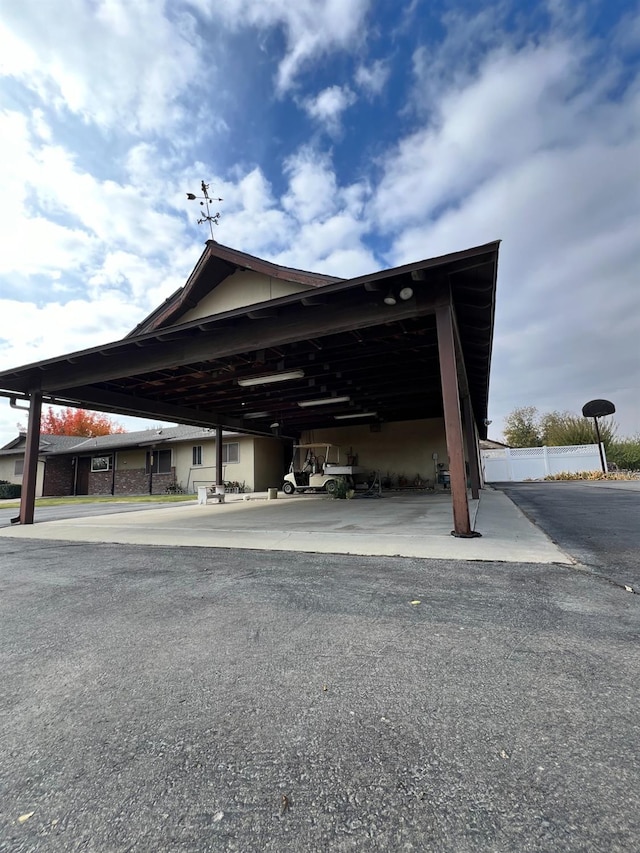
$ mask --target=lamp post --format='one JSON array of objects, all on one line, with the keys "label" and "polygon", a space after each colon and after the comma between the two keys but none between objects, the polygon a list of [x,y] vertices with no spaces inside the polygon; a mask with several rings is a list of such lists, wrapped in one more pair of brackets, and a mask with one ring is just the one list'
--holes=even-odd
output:
[{"label": "lamp post", "polygon": [[603,474],[607,472],[602,445],[601,437],[598,422],[598,418],[616,413],[615,407],[613,403],[607,400],[598,399],[590,401],[583,406],[582,411],[583,417],[593,417],[597,440]]}]

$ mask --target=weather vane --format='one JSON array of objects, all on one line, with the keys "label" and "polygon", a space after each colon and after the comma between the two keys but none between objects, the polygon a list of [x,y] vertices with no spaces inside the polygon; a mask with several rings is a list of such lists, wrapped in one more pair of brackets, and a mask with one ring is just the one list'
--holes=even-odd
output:
[{"label": "weather vane", "polygon": [[186,193],[188,200],[195,200],[200,199],[200,205],[205,207],[206,213],[202,212],[202,217],[196,221],[201,225],[205,222],[209,222],[212,240],[214,239],[213,232],[213,224],[218,224],[220,216],[220,212],[216,212],[215,214],[211,214],[210,205],[213,201],[223,202],[223,198],[210,198],[208,191],[210,186],[203,181],[201,183],[202,196],[197,196],[192,193]]}]

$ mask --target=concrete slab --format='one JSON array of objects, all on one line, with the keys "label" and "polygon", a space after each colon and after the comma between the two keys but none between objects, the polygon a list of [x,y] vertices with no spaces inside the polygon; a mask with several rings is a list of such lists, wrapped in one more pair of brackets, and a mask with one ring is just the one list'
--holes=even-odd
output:
[{"label": "concrete slab", "polygon": [[0,530],[0,536],[27,539],[218,548],[242,548],[297,552],[543,563],[573,563],[573,559],[563,552],[501,492],[487,489],[482,492],[480,501],[471,501],[472,523],[482,538],[460,539],[450,536],[452,524],[450,495],[443,493],[392,494],[381,498],[365,498],[343,501],[317,495],[279,496],[278,500],[265,501],[265,495],[229,496],[226,504],[180,504],[155,510],[45,522],[29,526]]}]

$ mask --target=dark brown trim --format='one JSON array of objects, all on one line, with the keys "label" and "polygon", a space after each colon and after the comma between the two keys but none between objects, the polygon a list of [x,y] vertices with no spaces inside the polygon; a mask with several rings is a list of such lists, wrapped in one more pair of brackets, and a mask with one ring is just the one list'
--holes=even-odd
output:
[{"label": "dark brown trim", "polygon": [[467,395],[462,398],[463,408],[463,424],[470,476],[471,490],[472,499],[479,499],[480,479],[478,456],[478,446],[476,438],[477,434],[470,397]]},{"label": "dark brown trim", "polygon": [[222,446],[223,442],[222,437],[222,427],[217,424],[216,429],[215,449],[216,459],[215,467],[216,473],[216,485],[219,486],[223,485],[224,480],[223,475],[223,459]]},{"label": "dark brown trim", "polygon": [[357,304],[342,304],[341,300],[300,313],[294,310],[282,315],[275,324],[268,319],[247,321],[234,328],[222,328],[216,331],[213,321],[211,331],[194,331],[193,337],[167,340],[138,349],[132,339],[80,354],[70,364],[68,360],[40,364],[34,367],[41,377],[42,391],[73,396],[72,388],[117,379],[131,375],[133,368],[136,375],[194,362],[225,358],[242,352],[259,350],[313,338],[376,326],[392,319],[396,322],[435,312],[435,299],[430,293],[420,292],[415,298],[394,308],[392,318],[386,305],[375,302],[361,302]]},{"label": "dark brown trim", "polygon": [[32,393],[29,411],[21,495],[19,518],[20,524],[33,524],[34,516],[40,435],[42,400],[42,394],[37,391]]},{"label": "dark brown trim", "polygon": [[467,536],[472,535],[468,504],[463,440],[456,360],[452,309],[450,304],[438,306],[436,313],[436,321],[446,437],[449,460],[450,482],[452,497],[454,524],[454,535]]}]

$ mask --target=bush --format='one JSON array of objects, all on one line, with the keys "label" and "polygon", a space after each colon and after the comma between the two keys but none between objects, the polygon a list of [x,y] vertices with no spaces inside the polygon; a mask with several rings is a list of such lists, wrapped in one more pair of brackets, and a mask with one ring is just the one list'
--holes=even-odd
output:
[{"label": "bush", "polygon": [[638,479],[639,475],[629,472],[622,471],[605,473],[596,469],[595,471],[569,472],[562,472],[555,474],[546,476],[543,480],[550,481],[573,480],[629,480]]},{"label": "bush", "polygon": [[346,480],[338,477],[335,481],[335,489],[332,493],[332,497],[335,499],[347,499],[348,495],[349,488]]},{"label": "bush", "polygon": [[21,484],[15,484],[4,482],[0,484],[0,499],[7,499],[20,498],[21,494]]},{"label": "bush", "polygon": [[640,470],[640,436],[636,436],[631,438],[613,442],[607,451],[607,459],[610,463],[614,463],[620,470]]}]

